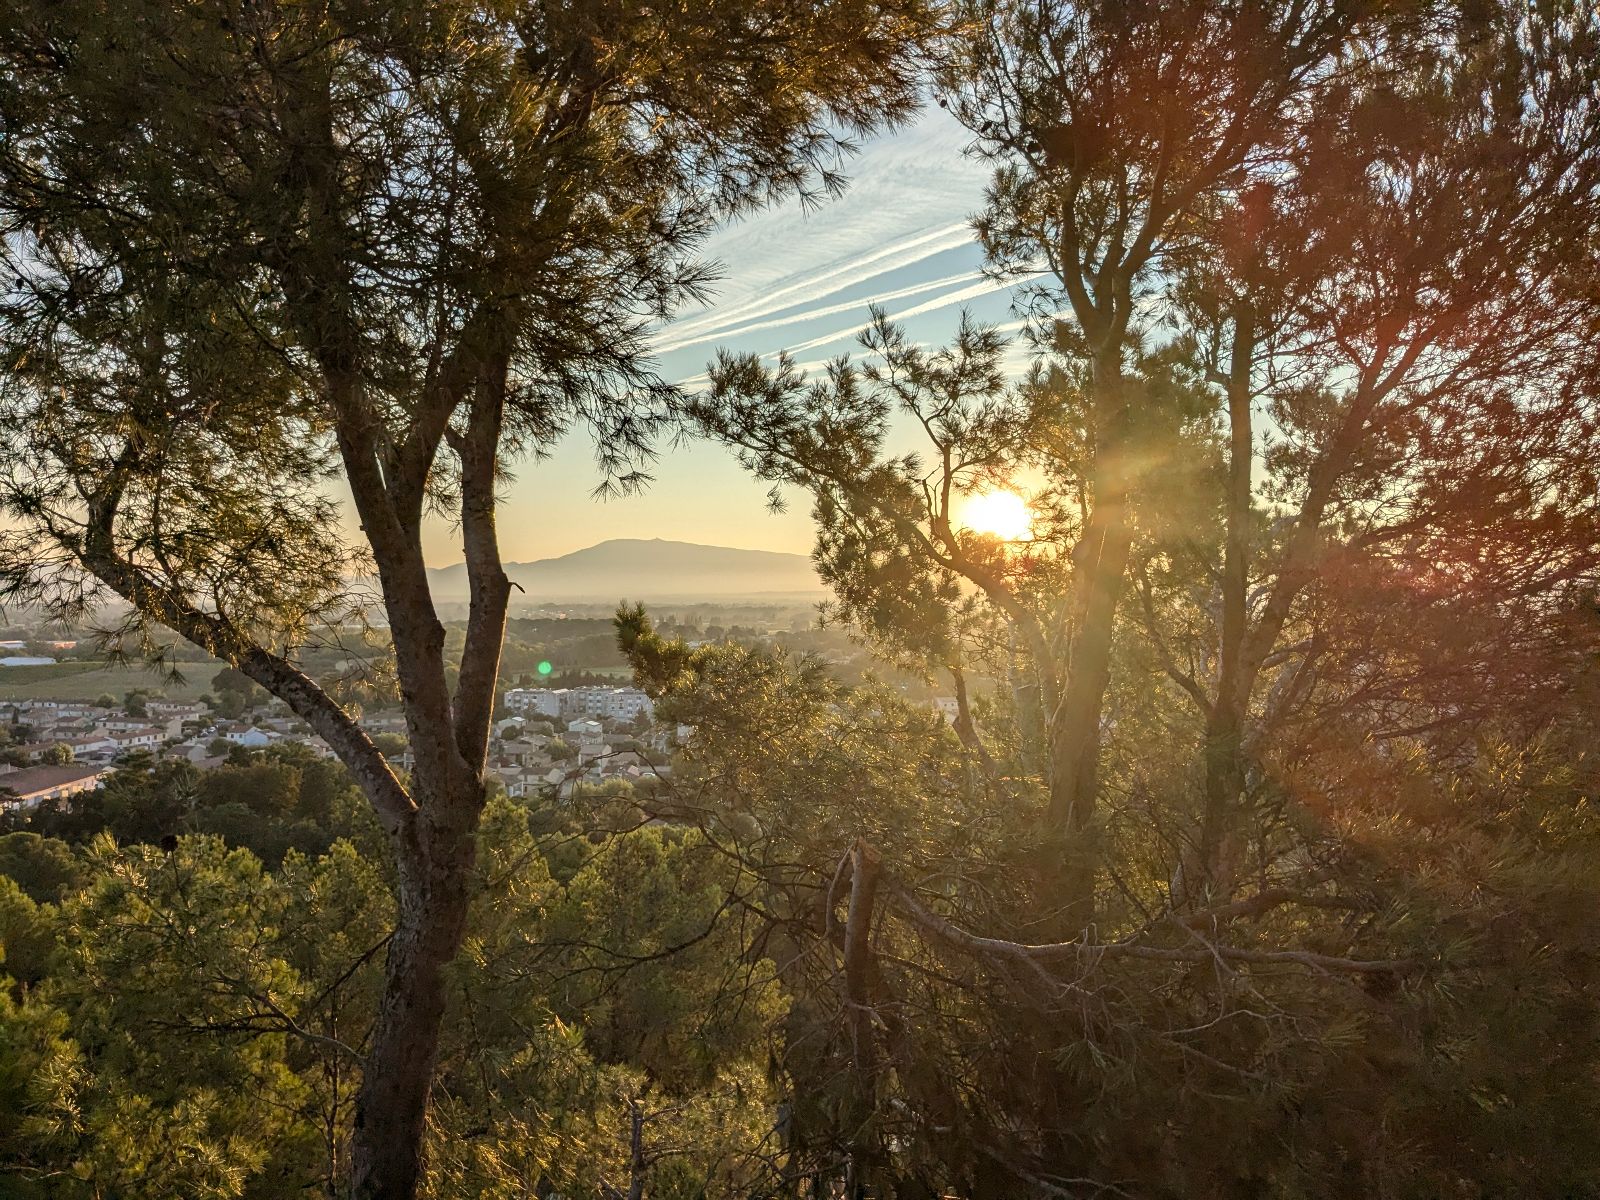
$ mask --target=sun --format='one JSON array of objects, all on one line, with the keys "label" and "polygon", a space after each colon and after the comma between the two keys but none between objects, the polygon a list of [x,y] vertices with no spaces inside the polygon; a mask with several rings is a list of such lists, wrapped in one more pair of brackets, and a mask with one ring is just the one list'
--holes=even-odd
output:
[{"label": "sun", "polygon": [[962,509],[961,521],[964,526],[974,532],[990,535],[1004,541],[1022,540],[1030,536],[1032,527],[1032,515],[1027,504],[1022,497],[1011,491],[995,490],[967,497]]}]

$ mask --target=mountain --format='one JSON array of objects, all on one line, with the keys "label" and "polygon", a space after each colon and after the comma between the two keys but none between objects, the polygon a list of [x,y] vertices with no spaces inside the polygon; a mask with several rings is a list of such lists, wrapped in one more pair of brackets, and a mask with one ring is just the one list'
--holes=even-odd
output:
[{"label": "mountain", "polygon": [[[509,578],[525,590],[515,601],[610,602],[622,599],[651,601],[776,596],[813,598],[824,590],[808,557],[797,554],[700,545],[659,539],[614,539],[559,557],[505,565]],[[469,592],[464,564],[429,571],[432,592],[439,601],[464,600]]]}]

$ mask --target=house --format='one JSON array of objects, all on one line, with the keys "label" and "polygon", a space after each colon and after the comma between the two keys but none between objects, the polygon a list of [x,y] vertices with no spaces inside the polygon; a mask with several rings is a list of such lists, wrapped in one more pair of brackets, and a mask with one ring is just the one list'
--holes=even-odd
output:
[{"label": "house", "polygon": [[937,697],[932,702],[933,709],[941,715],[947,722],[954,724],[959,718],[959,703],[956,697]]},{"label": "house", "polygon": [[278,740],[280,735],[253,726],[226,731],[223,735],[229,742],[249,748],[263,748]]},{"label": "house", "polygon": [[152,750],[161,746],[167,735],[164,730],[149,726],[143,726],[134,728],[107,732],[104,736],[115,743],[120,754],[136,750]]},{"label": "house", "polygon": [[145,716],[115,715],[101,718],[94,723],[94,729],[108,734],[127,733],[155,730],[163,737],[174,737],[180,735],[182,723],[180,719],[156,713]]},{"label": "house", "polygon": [[30,808],[46,801],[51,801],[82,792],[95,790],[103,776],[108,773],[105,767],[74,764],[32,767],[0,774],[0,787],[11,795],[0,794],[0,808],[11,807]]},{"label": "house", "polygon": [[118,714],[101,718],[96,723],[97,728],[107,733],[125,732],[144,728],[150,725],[149,719],[145,717]]},{"label": "house", "polygon": [[502,760],[528,765],[535,760],[542,761],[546,758],[545,748],[551,739],[537,735],[525,735],[523,738],[500,743],[498,754]]},{"label": "house", "polygon": [[517,767],[497,768],[491,771],[492,776],[500,781],[508,796],[522,798],[537,792],[542,780],[536,773]]},{"label": "house", "polygon": [[181,758],[203,770],[211,768],[206,764],[216,765],[226,761],[226,756],[212,754],[208,744],[202,741],[194,740],[175,747],[169,752],[169,757]]},{"label": "house", "polygon": [[94,722],[88,718],[41,718],[28,722],[34,732],[31,740],[57,742],[78,738],[108,736],[97,728]]},{"label": "house", "polygon": [[577,735],[581,738],[588,738],[597,737],[603,733],[603,727],[600,721],[586,718],[580,718],[568,722],[566,728],[568,732]]},{"label": "house", "polygon": [[36,762],[48,751],[58,745],[67,745],[75,760],[108,760],[118,752],[118,744],[109,736],[89,736],[84,737],[67,737],[55,740],[31,742],[15,747],[16,751],[23,755],[31,762]]},{"label": "house", "polygon": [[408,731],[404,714],[374,713],[365,713],[359,720],[358,724],[370,734],[389,732],[404,734]]},{"label": "house", "polygon": [[82,719],[99,715],[103,710],[80,701],[41,699],[12,705],[17,719],[25,718],[28,722],[36,724],[44,722]]},{"label": "house", "polygon": [[203,705],[195,703],[183,703],[157,700],[147,702],[146,708],[152,720],[166,722],[176,721],[180,723],[205,720],[209,714],[209,710]]}]

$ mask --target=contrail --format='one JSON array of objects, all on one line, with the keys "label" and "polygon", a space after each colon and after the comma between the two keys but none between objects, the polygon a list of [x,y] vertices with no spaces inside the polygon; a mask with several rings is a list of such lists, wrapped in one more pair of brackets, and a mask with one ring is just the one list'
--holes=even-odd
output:
[{"label": "contrail", "polygon": [[[900,321],[1006,289],[1026,280],[1020,278],[1001,281],[988,279],[888,315],[889,321]],[[852,327],[784,348],[791,354],[809,350],[855,336],[866,325],[864,321]]]},{"label": "contrail", "polygon": [[[731,321],[758,318],[794,305],[820,299],[837,290],[837,286],[815,291],[818,286],[837,279],[848,278],[853,282],[916,262],[971,241],[970,227],[964,222],[939,228],[810,275],[727,309],[711,311],[702,316],[668,325],[661,332],[677,337],[724,325]],[[862,268],[935,243],[932,248],[914,257],[863,275]],[[808,291],[812,293],[793,299],[785,298]]]},{"label": "contrail", "polygon": [[731,327],[715,328],[707,332],[657,345],[655,349],[657,353],[668,353],[694,345],[833,315],[870,305],[891,301],[969,281],[980,277],[977,272],[966,272],[910,286],[893,291],[818,308],[805,310],[784,316]]}]

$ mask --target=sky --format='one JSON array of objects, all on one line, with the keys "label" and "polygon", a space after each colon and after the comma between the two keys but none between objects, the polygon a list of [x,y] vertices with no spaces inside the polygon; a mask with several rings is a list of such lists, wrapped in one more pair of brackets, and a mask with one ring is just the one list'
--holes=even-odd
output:
[{"label": "sky", "polygon": [[[794,201],[757,213],[717,231],[704,250],[723,270],[711,305],[683,313],[660,331],[656,348],[663,377],[696,386],[719,347],[770,357],[787,349],[800,365],[820,365],[851,350],[873,301],[901,320],[912,338],[935,346],[952,338],[964,310],[992,324],[1012,323],[1012,287],[998,287],[980,276],[981,255],[968,223],[981,206],[989,169],[961,153],[970,138],[943,110],[931,107],[918,123],[867,142],[845,170],[851,182],[842,196],[807,210]],[[659,538],[706,544],[809,553],[814,528],[803,498],[777,516],[766,508],[766,487],[750,478],[727,451],[706,443],[664,448],[652,471],[655,480],[642,495],[605,500],[591,498],[599,479],[588,438],[573,433],[543,462],[518,464],[516,481],[504,489],[498,525],[505,560],[527,561],[560,555],[615,537]],[[425,548],[430,565],[446,566],[462,559],[456,532],[443,521],[429,529]]]}]

